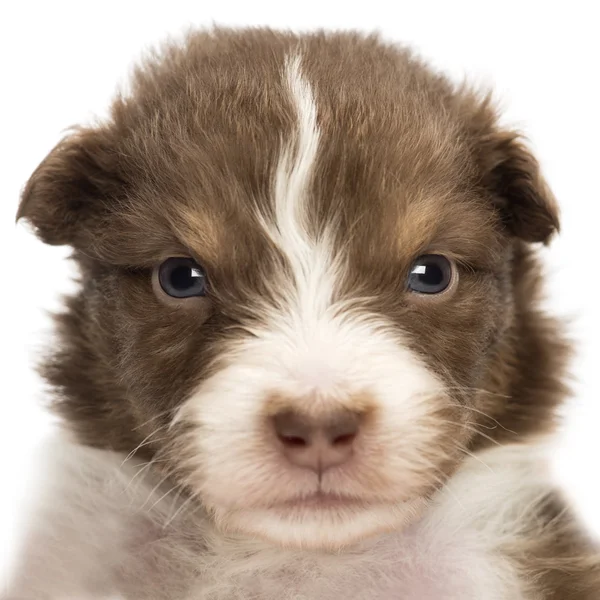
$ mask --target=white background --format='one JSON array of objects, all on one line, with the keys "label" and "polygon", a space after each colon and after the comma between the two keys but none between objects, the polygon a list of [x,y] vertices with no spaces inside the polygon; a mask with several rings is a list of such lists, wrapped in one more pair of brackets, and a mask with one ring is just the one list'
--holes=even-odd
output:
[{"label": "white background", "polygon": [[206,2],[122,2],[3,2],[0,11],[0,224],[1,266],[0,356],[2,390],[0,398],[0,576],[10,557],[10,548],[16,532],[15,512],[27,492],[23,485],[34,446],[48,430],[50,420],[39,407],[44,398],[43,386],[31,367],[49,324],[46,310],[58,307],[58,295],[72,287],[66,249],[45,247],[22,226],[13,225],[20,189],[34,168],[59,139],[64,128],[104,114],[111,94],[142,49],[193,24],[269,25],[297,29],[322,27],[378,29],[387,37],[413,45],[426,57],[457,79],[466,74],[473,80],[494,85],[505,108],[506,120],[526,131],[563,209],[563,234],[547,252],[549,305],[553,311],[573,319],[571,330],[579,352],[572,369],[577,380],[564,431],[555,453],[556,476],[564,483],[592,530],[600,535],[600,400],[600,303],[599,298],[600,136],[599,110],[600,48],[594,2],[477,2],[441,1],[285,2],[234,1]]}]

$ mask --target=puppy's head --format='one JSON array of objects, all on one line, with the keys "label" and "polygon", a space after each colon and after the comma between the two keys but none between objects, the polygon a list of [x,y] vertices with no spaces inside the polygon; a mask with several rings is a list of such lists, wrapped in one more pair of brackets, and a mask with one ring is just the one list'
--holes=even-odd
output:
[{"label": "puppy's head", "polygon": [[[220,527],[292,545],[333,548],[408,523],[482,437],[500,437],[503,432],[527,433],[548,422],[547,408],[557,397],[540,331],[545,326],[530,308],[531,276],[526,242],[546,242],[558,226],[557,211],[536,162],[514,133],[500,130],[488,101],[451,85],[405,52],[369,37],[317,34],[301,37],[258,31],[197,33],[136,70],[130,94],[116,99],[109,122],[72,133],[45,158],[26,186],[19,212],[48,244],[71,244],[81,268],[82,288],[60,320],[64,341],[46,370],[58,393],[57,406],[85,443],[150,454],[211,512]],[[543,377],[547,388],[544,402],[535,394]]]}]

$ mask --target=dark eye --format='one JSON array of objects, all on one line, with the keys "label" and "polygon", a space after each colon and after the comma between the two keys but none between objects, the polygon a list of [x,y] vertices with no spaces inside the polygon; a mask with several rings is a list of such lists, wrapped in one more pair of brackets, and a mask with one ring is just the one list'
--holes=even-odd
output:
[{"label": "dark eye", "polygon": [[158,280],[163,291],[168,295],[177,298],[184,298],[198,296],[205,296],[207,291],[207,280],[205,272],[203,268],[191,258],[179,257],[175,257],[165,260],[160,266],[158,272]]},{"label": "dark eye", "polygon": [[415,260],[411,268],[408,279],[408,287],[411,291],[422,294],[437,294],[442,292],[447,289],[452,280],[453,274],[453,266],[449,259],[441,255],[433,254],[421,256]]}]

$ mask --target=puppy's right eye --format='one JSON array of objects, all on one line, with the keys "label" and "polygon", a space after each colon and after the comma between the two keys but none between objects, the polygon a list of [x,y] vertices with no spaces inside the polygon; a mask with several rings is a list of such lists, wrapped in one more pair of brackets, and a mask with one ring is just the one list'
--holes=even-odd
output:
[{"label": "puppy's right eye", "polygon": [[158,281],[163,292],[172,297],[177,298],[187,298],[192,297],[205,296],[207,292],[207,279],[205,271],[197,262],[190,258],[182,257],[173,257],[164,261],[158,268]]},{"label": "puppy's right eye", "polygon": [[418,294],[427,295],[439,294],[447,290],[453,281],[455,274],[455,268],[450,260],[444,256],[437,254],[428,254],[420,256],[416,259],[411,268],[407,284],[410,291]]}]

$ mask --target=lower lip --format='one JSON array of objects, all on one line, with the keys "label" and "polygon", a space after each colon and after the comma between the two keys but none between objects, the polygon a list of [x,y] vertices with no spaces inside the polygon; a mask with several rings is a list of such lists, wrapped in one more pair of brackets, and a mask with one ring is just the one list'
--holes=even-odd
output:
[{"label": "lower lip", "polygon": [[365,507],[365,502],[355,498],[323,494],[317,494],[305,497],[293,499],[285,502],[278,505],[278,507],[285,508],[323,509],[359,508]]}]

